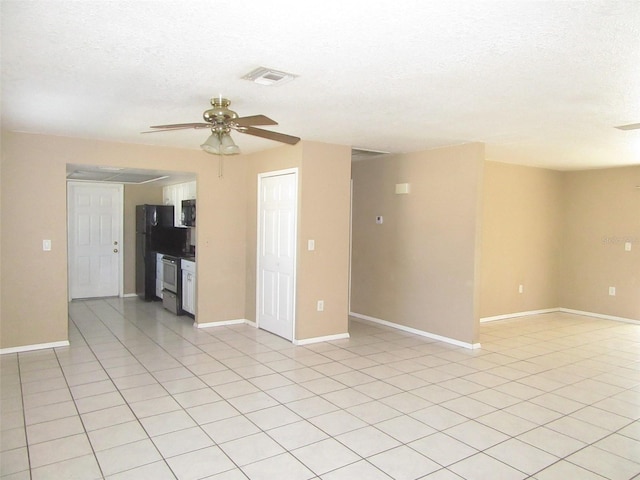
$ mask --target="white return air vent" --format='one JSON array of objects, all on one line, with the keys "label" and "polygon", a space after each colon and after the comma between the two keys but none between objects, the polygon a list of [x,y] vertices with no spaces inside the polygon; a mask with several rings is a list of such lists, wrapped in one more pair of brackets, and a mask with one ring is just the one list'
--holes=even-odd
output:
[{"label": "white return air vent", "polygon": [[297,75],[264,67],[259,67],[240,78],[255,82],[255,83],[269,86],[272,85],[280,85],[288,82],[297,77]]}]

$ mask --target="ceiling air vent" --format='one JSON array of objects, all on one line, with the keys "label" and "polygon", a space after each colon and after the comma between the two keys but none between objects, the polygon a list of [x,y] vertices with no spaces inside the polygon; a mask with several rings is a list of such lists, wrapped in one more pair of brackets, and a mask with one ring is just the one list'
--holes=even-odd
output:
[{"label": "ceiling air vent", "polygon": [[391,152],[359,148],[352,148],[351,153],[351,157],[352,161],[364,160],[384,155],[390,154]]},{"label": "ceiling air vent", "polygon": [[241,78],[263,85],[280,85],[288,82],[297,77],[297,75],[264,67],[259,67],[242,77]]}]

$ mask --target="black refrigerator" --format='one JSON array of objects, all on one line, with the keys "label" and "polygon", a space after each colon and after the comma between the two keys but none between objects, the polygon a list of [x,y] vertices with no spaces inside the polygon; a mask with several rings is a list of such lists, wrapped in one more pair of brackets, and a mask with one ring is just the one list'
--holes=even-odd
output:
[{"label": "black refrigerator", "polygon": [[145,204],[136,206],[136,293],[142,299],[148,301],[156,299],[156,253],[167,244],[165,229],[174,226],[174,206]]}]

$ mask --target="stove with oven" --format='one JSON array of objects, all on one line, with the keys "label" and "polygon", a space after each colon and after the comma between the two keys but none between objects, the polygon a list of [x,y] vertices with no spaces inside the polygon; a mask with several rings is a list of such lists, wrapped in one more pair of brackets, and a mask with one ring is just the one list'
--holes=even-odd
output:
[{"label": "stove with oven", "polygon": [[184,313],[181,306],[181,290],[180,257],[165,255],[162,257],[163,275],[163,298],[162,296],[163,307],[177,315],[181,315]]}]

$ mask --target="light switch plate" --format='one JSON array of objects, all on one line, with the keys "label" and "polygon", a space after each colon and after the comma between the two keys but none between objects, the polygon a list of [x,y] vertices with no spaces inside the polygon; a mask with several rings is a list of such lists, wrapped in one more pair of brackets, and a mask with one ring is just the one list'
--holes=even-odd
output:
[{"label": "light switch plate", "polygon": [[313,239],[309,239],[311,240],[308,240],[308,251],[312,251],[315,250],[315,241]]},{"label": "light switch plate", "polygon": [[409,193],[409,184],[407,183],[396,183],[396,195],[405,195]]},{"label": "light switch plate", "polygon": [[51,240],[47,239],[44,240],[42,245],[43,251],[51,251],[52,247]]},{"label": "light switch plate", "polygon": [[625,251],[631,251],[632,247],[632,243],[630,242],[626,242],[625,245]]},{"label": "light switch plate", "polygon": [[409,194],[410,186],[409,188],[409,183],[402,183],[400,184],[396,184],[395,187],[395,193],[398,194]]}]

